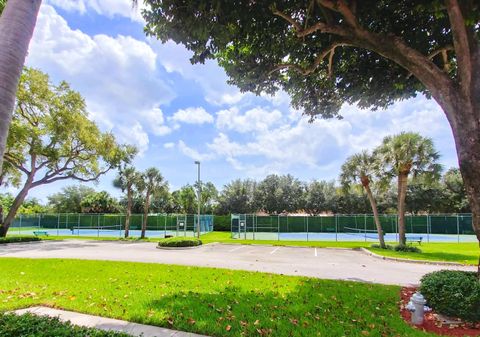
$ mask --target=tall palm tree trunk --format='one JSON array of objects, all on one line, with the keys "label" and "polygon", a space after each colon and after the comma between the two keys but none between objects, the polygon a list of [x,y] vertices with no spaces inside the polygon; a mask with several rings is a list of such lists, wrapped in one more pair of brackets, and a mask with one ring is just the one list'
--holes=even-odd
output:
[{"label": "tall palm tree trunk", "polygon": [[132,202],[132,194],[131,187],[128,187],[127,192],[127,206],[125,222],[125,230],[124,237],[127,238],[129,237],[130,220],[131,216]]},{"label": "tall palm tree trunk", "polygon": [[376,202],[372,192],[368,183],[364,187],[366,191],[372,210],[374,216],[374,220],[376,227],[378,235],[380,247],[384,249],[386,248],[383,229],[379,219],[379,216]]},{"label": "tall palm tree trunk", "polygon": [[3,160],[9,128],[15,103],[16,93],[20,77],[27,53],[30,40],[31,40],[36,23],[38,13],[42,0],[8,0],[0,18],[0,173],[1,175],[3,164]]},{"label": "tall palm tree trunk", "polygon": [[398,223],[399,241],[399,245],[404,246],[406,245],[406,240],[405,217],[405,203],[407,188],[408,178],[408,174],[401,172],[398,176],[398,207],[397,205],[398,213]]},{"label": "tall palm tree trunk", "polygon": [[141,238],[144,239],[145,237],[146,229],[147,227],[148,215],[150,203],[150,192],[148,191],[147,190],[146,197],[144,211],[144,215],[141,232]]}]

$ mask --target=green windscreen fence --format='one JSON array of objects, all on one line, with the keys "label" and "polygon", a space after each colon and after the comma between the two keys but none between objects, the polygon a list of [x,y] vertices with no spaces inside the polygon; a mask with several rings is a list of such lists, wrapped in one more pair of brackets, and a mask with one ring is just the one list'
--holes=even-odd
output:
[{"label": "green windscreen fence", "polygon": [[[231,238],[261,240],[308,240],[327,241],[331,240],[342,241],[373,241],[378,240],[378,233],[373,215],[363,214],[345,215],[341,214],[321,216],[272,215],[235,214],[231,215]],[[406,215],[405,220],[405,225],[407,236],[407,240],[427,242],[475,242],[476,238],[473,231],[471,214],[455,214],[453,215]],[[387,241],[398,241],[398,220],[397,215],[380,215],[379,220]]]}]

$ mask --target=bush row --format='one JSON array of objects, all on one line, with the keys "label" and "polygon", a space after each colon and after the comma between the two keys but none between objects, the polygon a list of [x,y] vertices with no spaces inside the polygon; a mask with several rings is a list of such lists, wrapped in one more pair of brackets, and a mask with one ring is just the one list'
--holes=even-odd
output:
[{"label": "bush row", "polygon": [[23,242],[40,241],[41,239],[37,237],[33,237],[33,236],[31,237],[8,237],[0,238],[0,244],[14,243],[19,242]]},{"label": "bush row", "polygon": [[198,246],[202,244],[201,240],[195,238],[177,237],[173,237],[171,238],[162,239],[158,242],[158,246],[163,247],[191,247]]},{"label": "bush row", "polygon": [[[418,247],[410,245],[395,245],[397,246],[386,245],[386,249],[388,250],[392,250],[400,252],[407,252],[420,253],[423,251]],[[372,244],[371,247],[374,248],[381,248],[379,244]]]},{"label": "bush row", "polygon": [[12,314],[0,314],[0,336],[31,337],[29,336],[42,337],[131,337],[131,335],[109,331],[103,331],[94,329],[75,326],[69,323],[63,323],[57,318],[34,316],[36,315],[27,314],[19,316]]}]

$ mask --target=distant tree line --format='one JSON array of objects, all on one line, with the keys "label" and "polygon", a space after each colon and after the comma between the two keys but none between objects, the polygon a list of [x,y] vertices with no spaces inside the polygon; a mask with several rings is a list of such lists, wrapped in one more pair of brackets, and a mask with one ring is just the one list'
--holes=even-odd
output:
[{"label": "distant tree line", "polygon": [[[249,213],[262,212],[274,214],[303,212],[312,215],[327,213],[359,214],[372,212],[367,196],[359,186],[355,186],[347,191],[333,181],[315,180],[308,182],[303,182],[290,175],[277,175],[273,174],[260,181],[248,179],[237,179],[227,184],[219,192],[212,182],[202,183],[202,213],[224,215],[232,213]],[[440,179],[430,182],[420,178],[411,178],[406,197],[406,211],[413,214],[424,213],[469,213],[470,211],[459,169],[453,168],[445,172]],[[60,192],[49,195],[47,204],[43,205],[36,199],[27,199],[18,213],[116,213],[127,211],[127,197],[115,198],[105,191],[96,191],[92,188],[80,185],[66,186]],[[178,190],[170,192],[165,181],[165,186],[152,196],[149,209],[149,213],[195,213],[197,208],[196,186],[186,185]],[[397,189],[396,184],[392,184],[382,191],[379,186],[374,188],[380,213],[396,213]],[[144,213],[145,199],[142,194],[135,192],[132,198],[132,213]],[[0,202],[6,210],[14,199],[10,194],[1,194]]]}]

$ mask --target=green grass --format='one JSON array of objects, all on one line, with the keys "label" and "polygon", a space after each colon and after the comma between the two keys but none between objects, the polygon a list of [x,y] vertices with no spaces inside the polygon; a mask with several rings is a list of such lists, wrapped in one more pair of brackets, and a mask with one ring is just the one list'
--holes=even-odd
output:
[{"label": "green grass", "polygon": [[385,250],[377,248],[367,248],[371,251],[377,254],[384,256],[417,260],[452,262],[463,263],[461,264],[477,265],[479,260],[480,250],[478,243],[428,243],[418,246],[422,251],[422,253],[398,252],[391,250]]},{"label": "green grass", "polygon": [[318,279],[219,269],[122,262],[41,259],[25,259],[1,258],[0,269],[3,275],[0,279],[0,312],[35,305],[43,305],[81,312],[215,336],[274,336],[278,337],[313,336],[371,336],[375,337],[388,336],[435,336],[412,328],[400,318],[398,304],[400,287]]}]

